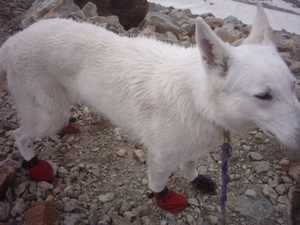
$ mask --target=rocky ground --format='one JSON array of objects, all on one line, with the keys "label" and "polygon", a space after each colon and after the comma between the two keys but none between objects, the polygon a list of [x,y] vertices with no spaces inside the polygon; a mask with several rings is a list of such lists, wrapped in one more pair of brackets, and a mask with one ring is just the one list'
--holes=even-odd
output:
[{"label": "rocky ground", "polygon": [[[56,180],[52,183],[31,181],[25,170],[20,167],[22,158],[14,146],[14,141],[11,135],[18,123],[13,103],[6,92],[1,92],[0,97],[0,115],[2,126],[0,130],[0,164],[17,168],[13,183],[5,193],[5,197],[0,203],[0,225],[24,224],[23,215],[35,202],[52,201],[59,214],[59,220],[61,225],[90,224],[140,225],[149,224],[169,225],[184,224],[221,224],[220,201],[220,163],[221,151],[219,147],[199,161],[199,173],[210,175],[218,184],[219,188],[216,195],[204,195],[194,190],[179,170],[173,171],[167,186],[187,196],[190,206],[177,216],[162,210],[156,206],[153,200],[147,198],[147,165],[145,157],[147,150],[138,143],[131,141],[126,133],[85,106],[77,105],[71,109],[72,115],[77,119],[81,132],[62,137],[39,139],[35,139],[36,153],[52,164],[56,172]],[[254,129],[243,135],[233,136],[233,152],[229,162],[229,173],[232,179],[228,187],[227,216],[227,224],[235,225],[274,224],[287,224],[286,210],[288,202],[288,189],[296,183],[288,174],[289,166],[296,167],[300,158],[298,153],[288,151],[276,141],[269,138],[258,129]],[[125,31],[114,16],[107,17],[87,16],[87,11],[75,13],[69,16],[77,20],[84,20],[95,23],[122,35],[139,35],[154,36],[160,40],[190,46],[194,43],[193,29],[192,25],[196,15],[192,15],[189,11],[163,7],[152,4],[148,7],[150,12],[140,27]],[[5,0],[0,0],[0,39],[1,43],[20,28],[23,13],[31,6],[32,0],[16,0],[9,3]],[[224,20],[208,15],[202,15],[219,36],[235,45],[239,44],[240,40],[249,34],[250,27],[231,17]],[[300,75],[300,36],[282,31],[275,32],[278,48],[289,67],[296,75]],[[164,23],[157,19],[162,18]]]}]

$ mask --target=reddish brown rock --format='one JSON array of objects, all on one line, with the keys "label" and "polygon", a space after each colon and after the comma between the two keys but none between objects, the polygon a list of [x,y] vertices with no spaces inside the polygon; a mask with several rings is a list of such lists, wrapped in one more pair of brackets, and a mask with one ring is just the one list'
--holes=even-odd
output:
[{"label": "reddish brown rock", "polygon": [[56,209],[52,201],[46,201],[42,202],[38,202],[32,207],[24,213],[24,218],[26,225],[59,225],[59,214]]},{"label": "reddish brown rock", "polygon": [[123,29],[127,30],[133,27],[137,27],[145,17],[148,11],[148,4],[147,0],[92,0],[74,0],[75,4],[82,8],[89,2],[95,3],[94,4],[98,7],[97,11],[99,16],[104,16],[115,15],[119,18],[120,24],[125,28]]},{"label": "reddish brown rock", "polygon": [[292,163],[289,168],[289,169],[288,173],[291,178],[300,184],[300,164],[294,163]]},{"label": "reddish brown rock", "polygon": [[9,186],[11,186],[13,183],[16,172],[16,168],[15,167],[7,166],[0,166],[0,200],[3,200],[6,192]]},{"label": "reddish brown rock", "polygon": [[118,16],[121,24],[124,28],[126,30],[128,30],[133,27],[137,27],[145,17],[148,11],[148,4],[147,0],[112,0],[111,3],[111,10],[112,14]]}]

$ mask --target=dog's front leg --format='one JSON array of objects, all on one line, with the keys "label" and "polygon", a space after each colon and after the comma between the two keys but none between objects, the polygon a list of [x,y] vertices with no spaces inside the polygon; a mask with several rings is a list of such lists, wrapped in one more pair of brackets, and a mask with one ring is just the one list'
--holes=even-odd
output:
[{"label": "dog's front leg", "polygon": [[197,161],[192,161],[192,160],[181,164],[180,167],[183,172],[188,180],[189,181],[191,182],[194,188],[199,190],[204,193],[214,193],[214,192],[217,187],[216,183],[213,180],[207,176],[202,175],[198,174],[197,169]]},{"label": "dog's front leg", "polygon": [[160,159],[158,160],[153,157],[153,155],[149,154],[148,159],[148,163],[149,167],[148,171],[149,187],[152,191],[151,197],[155,197],[156,202],[158,206],[176,215],[188,205],[187,199],[182,195],[172,190],[167,188],[166,185],[168,179],[173,170],[175,169],[176,165],[172,164],[168,164],[168,159]]},{"label": "dog's front leg", "polygon": [[52,170],[52,168],[50,164],[44,160],[39,160],[35,154],[34,152],[33,143],[33,139],[35,139],[27,134],[31,132],[26,131],[23,127],[21,127],[14,131],[14,136],[16,144],[20,152],[20,153],[23,157],[25,159],[22,164],[22,167],[28,170],[29,175],[33,180],[40,181],[50,181],[54,180],[54,174]]}]

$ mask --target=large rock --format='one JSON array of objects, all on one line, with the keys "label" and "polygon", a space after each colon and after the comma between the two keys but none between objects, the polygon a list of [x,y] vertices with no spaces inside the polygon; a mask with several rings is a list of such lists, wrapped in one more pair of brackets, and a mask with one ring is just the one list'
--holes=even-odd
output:
[{"label": "large rock", "polygon": [[218,18],[209,16],[210,17],[205,17],[204,20],[212,29],[214,29],[218,27],[221,27],[223,24],[223,20]]},{"label": "large rock", "polygon": [[148,11],[148,4],[147,0],[129,0],[131,1],[125,0],[112,0],[112,9],[111,7],[112,14],[118,16],[120,22],[123,26],[125,30],[128,30],[133,27],[137,27],[145,17]]},{"label": "large rock", "polygon": [[252,199],[245,196],[241,196],[239,199],[238,204],[236,210],[242,215],[246,217],[248,217],[259,222],[262,222],[270,216],[273,211],[274,208],[272,204],[266,198],[262,197],[258,199]]},{"label": "large rock", "polygon": [[6,202],[0,202],[0,221],[4,221],[8,219],[9,214],[10,210],[10,204]]},{"label": "large rock", "polygon": [[111,0],[74,0],[75,4],[77,5],[81,8],[83,8],[86,4],[90,2],[96,5],[98,14],[102,16],[107,16],[112,15],[111,10]]},{"label": "large rock", "polygon": [[214,32],[225,42],[227,42],[232,43],[237,40],[237,38],[231,34],[225,29],[221,27],[222,28],[215,28]]},{"label": "large rock", "polygon": [[292,163],[289,168],[289,169],[288,173],[290,177],[298,183],[300,184],[300,164],[294,163]]},{"label": "large rock", "polygon": [[5,166],[0,166],[0,200],[3,200],[6,192],[9,186],[13,184],[14,178],[16,173],[16,169],[15,167]]},{"label": "large rock", "polygon": [[24,29],[26,28],[37,21],[41,19],[46,19],[59,17],[60,18],[67,18],[72,12],[76,12],[81,9],[76,5],[74,4],[74,0],[36,0],[33,4],[31,8],[25,14],[21,24],[22,28]]},{"label": "large rock", "polygon": [[126,30],[128,30],[133,27],[137,27],[145,17],[148,11],[148,4],[147,0],[130,0],[132,1],[124,0],[75,0],[75,4],[76,4],[81,8],[83,8],[88,2],[92,2],[93,3],[97,6],[98,10],[97,11],[100,17],[101,16],[106,16],[115,15],[118,17],[121,24]]},{"label": "large rock", "polygon": [[26,225],[58,225],[59,223],[59,214],[56,209],[52,201],[47,201],[43,202],[38,202],[32,207],[24,213],[24,219],[26,223]]},{"label": "large rock", "polygon": [[156,32],[164,34],[168,32],[169,31],[176,35],[178,37],[182,35],[185,35],[186,31],[184,31],[178,23],[173,19],[167,15],[157,12],[151,12],[146,15],[145,19],[142,24],[144,27],[150,25],[155,25],[156,29],[155,30]]}]

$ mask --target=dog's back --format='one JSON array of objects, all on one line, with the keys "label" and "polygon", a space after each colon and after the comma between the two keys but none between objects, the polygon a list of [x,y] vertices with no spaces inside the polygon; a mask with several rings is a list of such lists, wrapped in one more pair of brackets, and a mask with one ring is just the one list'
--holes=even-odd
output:
[{"label": "dog's back", "polygon": [[[200,52],[195,48],[188,49],[160,42],[153,39],[121,37],[100,27],[85,23],[79,23],[65,19],[50,19],[35,24],[11,38],[1,48],[0,56],[5,54],[6,61],[1,63],[7,74],[8,85],[16,102],[23,126],[37,127],[35,135],[45,136],[55,132],[68,122],[70,104],[78,101],[91,105],[115,123],[124,128],[137,138],[145,142],[153,142],[166,141],[158,134],[172,129],[172,139],[176,137],[177,133],[183,133],[185,128],[179,126],[196,120],[195,115],[192,94],[188,82],[191,73],[204,73],[198,58]],[[44,121],[43,124],[52,124],[47,131],[41,132],[39,121]]]}]

